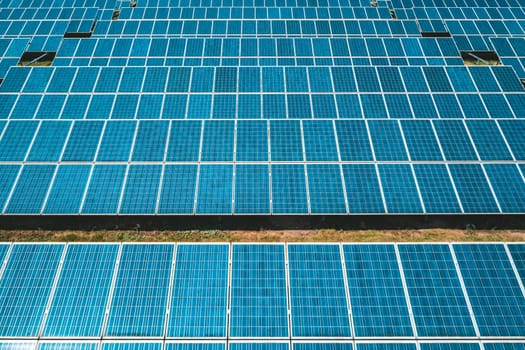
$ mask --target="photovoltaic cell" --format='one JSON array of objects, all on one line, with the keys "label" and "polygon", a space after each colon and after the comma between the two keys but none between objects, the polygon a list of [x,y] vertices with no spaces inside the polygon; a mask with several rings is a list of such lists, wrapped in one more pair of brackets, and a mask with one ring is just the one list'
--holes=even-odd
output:
[{"label": "photovoltaic cell", "polygon": [[113,336],[164,336],[164,321],[166,312],[170,274],[173,256],[173,245],[162,244],[156,245],[143,245],[125,244],[122,248],[119,268],[112,299],[110,312],[107,323],[106,335]]},{"label": "photovoltaic cell", "polygon": [[525,300],[507,255],[503,246],[494,244],[479,245],[465,244],[455,244],[454,248],[476,320],[481,335],[488,335],[509,336],[523,334],[525,311]]},{"label": "photovoltaic cell", "polygon": [[93,342],[88,342],[90,343],[84,342],[41,342],[38,347],[38,350],[95,350],[98,348],[98,344]]},{"label": "photovoltaic cell", "polygon": [[352,314],[356,336],[373,337],[412,336],[412,330],[399,269],[393,245],[344,245],[345,262],[352,309]]},{"label": "photovoltaic cell", "polygon": [[436,244],[418,245],[401,244],[398,246],[413,313],[417,330],[419,336],[443,336],[447,337],[460,336],[476,336],[451,253],[448,246]]},{"label": "photovoltaic cell", "polygon": [[233,246],[232,267],[232,279],[230,325],[230,337],[288,337],[288,320],[286,290],[286,278],[284,260],[284,245],[252,245],[238,244]]},{"label": "photovoltaic cell", "polygon": [[74,244],[68,246],[61,272],[43,332],[44,336],[101,336],[103,322],[119,245],[113,244]]},{"label": "photovoltaic cell", "polygon": [[339,245],[298,245],[288,245],[289,272],[290,278],[290,298],[292,314],[292,336],[308,336],[313,337],[328,336],[351,337],[349,318],[349,312],[345,294]]},{"label": "photovoltaic cell", "polygon": [[12,249],[9,260],[3,273],[0,283],[0,332],[2,336],[18,337],[25,336],[37,337],[40,326],[57,271],[61,255],[64,248],[64,244],[48,244],[44,245],[22,244],[16,244]]},{"label": "photovoltaic cell", "polygon": [[[171,337],[224,337],[226,333],[226,315],[228,288],[228,270],[229,246],[225,244],[200,244],[196,245],[184,244],[178,244],[176,253],[174,277],[167,333]],[[180,347],[170,344],[174,350]]]}]

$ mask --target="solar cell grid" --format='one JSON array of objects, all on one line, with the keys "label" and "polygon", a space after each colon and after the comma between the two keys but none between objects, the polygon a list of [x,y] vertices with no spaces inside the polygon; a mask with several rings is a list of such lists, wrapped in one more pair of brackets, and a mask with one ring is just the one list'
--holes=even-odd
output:
[{"label": "solar cell grid", "polygon": [[409,336],[413,334],[395,252],[393,245],[344,245],[344,256],[352,309],[352,317],[356,336],[380,337],[403,336]]},{"label": "solar cell grid", "polygon": [[460,336],[474,336],[475,332],[451,253],[447,245],[407,245],[403,244],[398,246],[413,313],[417,330],[419,336],[443,336],[447,337]]},{"label": "solar cell grid", "polygon": [[288,245],[288,251],[290,283],[290,298],[292,314],[292,336],[308,336],[312,337],[329,336],[347,337],[351,336],[348,306],[345,293],[339,246],[335,245],[296,245]]},{"label": "solar cell grid", "polygon": [[0,282],[1,289],[0,296],[2,300],[1,306],[0,333],[4,336],[37,336],[44,314],[64,248],[64,244],[33,245],[20,244],[13,247]]},{"label": "solar cell grid", "polygon": [[[43,335],[48,336],[100,336],[115,263],[119,245],[79,244],[68,245],[68,247],[57,285],[43,331]],[[55,348],[57,344],[42,344],[42,348]],[[86,344],[88,349],[98,344]]]},{"label": "solar cell grid", "polygon": [[233,246],[232,265],[232,287],[231,294],[230,331],[229,336],[234,337],[288,337],[288,312],[286,286],[286,278],[284,260],[284,245],[248,245],[240,244]]},{"label": "solar cell grid", "polygon": [[463,277],[479,330],[481,335],[493,334],[504,336],[508,336],[522,334],[524,322],[522,320],[524,316],[525,306],[522,290],[519,285],[503,245],[472,245],[466,244],[462,245],[456,244],[454,249]]},{"label": "solar cell grid", "polygon": [[115,283],[105,334],[111,336],[164,336],[164,322],[167,304],[169,282],[173,256],[173,245],[162,244],[156,245],[145,245],[125,244],[122,248],[118,273]]}]

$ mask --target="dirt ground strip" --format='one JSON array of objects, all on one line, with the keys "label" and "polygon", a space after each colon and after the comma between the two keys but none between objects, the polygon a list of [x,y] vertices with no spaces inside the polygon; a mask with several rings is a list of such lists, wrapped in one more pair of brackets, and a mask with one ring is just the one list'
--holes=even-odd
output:
[{"label": "dirt ground strip", "polygon": [[464,230],[438,229],[408,230],[328,230],[271,230],[249,231],[224,231],[220,230],[194,231],[142,231],[138,230],[124,231],[48,231],[44,230],[26,231],[0,231],[0,241],[33,242],[49,241],[62,242],[130,242],[249,242],[453,242],[464,241],[477,242],[488,241],[525,242],[525,231],[501,230],[477,230],[473,227],[469,227]]}]

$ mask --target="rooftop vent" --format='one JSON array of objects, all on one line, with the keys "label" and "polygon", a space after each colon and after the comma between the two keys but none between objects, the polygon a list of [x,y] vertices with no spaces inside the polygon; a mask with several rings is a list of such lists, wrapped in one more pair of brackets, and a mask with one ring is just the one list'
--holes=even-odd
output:
[{"label": "rooftop vent", "polygon": [[112,16],[112,20],[118,20],[120,15],[120,10],[116,9],[115,11],[114,9]]}]

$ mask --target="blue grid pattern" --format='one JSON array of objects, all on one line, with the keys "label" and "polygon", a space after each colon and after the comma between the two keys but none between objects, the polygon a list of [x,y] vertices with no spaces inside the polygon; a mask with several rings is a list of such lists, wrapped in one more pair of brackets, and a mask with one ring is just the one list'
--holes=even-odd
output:
[{"label": "blue grid pattern", "polygon": [[345,294],[339,246],[335,245],[288,245],[288,251],[290,282],[290,296],[292,315],[292,336],[308,336],[312,337],[331,336],[347,337],[351,336],[349,320],[349,311]]},{"label": "blue grid pattern", "polygon": [[164,321],[168,297],[169,279],[173,254],[173,245],[141,245],[125,244],[122,249],[119,269],[112,298],[111,309],[107,323],[106,334],[110,336],[164,336]]},{"label": "blue grid pattern", "polygon": [[[0,257],[4,258],[5,269],[0,280],[3,312],[0,324],[5,340],[0,343],[0,348],[33,350],[37,347],[36,338],[41,334],[38,346],[45,348],[94,350],[102,340],[102,348],[123,347],[161,349],[164,336],[166,347],[224,347],[226,335],[230,337],[229,345],[235,347],[267,347],[263,342],[247,343],[252,340],[286,340],[291,326],[293,345],[302,348],[314,347],[338,350],[351,348],[350,325],[355,329],[357,347],[390,348],[406,350],[415,346],[405,293],[408,293],[418,337],[434,337],[431,342],[420,341],[422,350],[472,350],[482,344],[476,339],[471,317],[475,317],[484,345],[496,350],[502,346],[517,350],[524,346],[515,340],[522,335],[523,290],[516,279],[523,275],[523,244],[508,244],[508,253],[504,244],[453,244],[454,254],[446,244],[398,244],[399,258],[392,244],[197,244],[123,244],[121,254],[117,244],[83,244],[28,244],[0,245]],[[475,314],[467,312],[466,295]],[[288,343],[271,343],[278,348]],[[404,291],[403,277],[408,288]]]},{"label": "blue grid pattern", "polygon": [[57,271],[62,252],[64,248],[64,244],[35,245],[27,244],[18,244],[13,247],[7,265],[0,281],[0,328],[0,335],[5,336],[17,337],[24,336],[37,336]]},{"label": "blue grid pattern", "polygon": [[375,337],[411,336],[413,333],[396,256],[393,245],[345,245],[344,250],[347,276],[352,308],[352,316],[356,336]]},{"label": "blue grid pattern", "polygon": [[175,260],[175,269],[169,318],[168,322],[167,335],[171,337],[226,337],[226,316],[228,285],[228,269],[229,245],[178,245]]},{"label": "blue grid pattern", "polygon": [[286,290],[286,277],[284,261],[284,245],[246,245],[241,244],[233,246],[232,267],[232,279],[230,325],[230,337],[288,337],[288,322]]},{"label": "blue grid pattern", "polygon": [[523,334],[525,323],[525,299],[504,249],[502,245],[479,245],[466,244],[462,245],[456,244],[454,248],[473,310],[481,335],[493,334],[500,336],[509,336]]},{"label": "blue grid pattern", "polygon": [[419,336],[476,336],[467,306],[449,247],[445,245],[404,245],[399,245],[400,255],[417,330]]},{"label": "blue grid pattern", "polygon": [[[524,133],[525,89],[520,79],[525,79],[524,6],[519,0],[480,0],[470,4],[464,0],[382,0],[372,3],[365,0],[141,0],[134,7],[124,0],[54,0],[40,3],[36,0],[2,0],[0,6],[0,170],[0,198],[3,215],[35,214],[42,215],[182,215],[205,214],[215,215],[420,214],[524,214],[522,163],[525,159]],[[21,59],[25,52],[44,55],[50,64]],[[497,58],[487,60],[486,52],[496,52]]]},{"label": "blue grid pattern", "polygon": [[47,342],[45,343],[40,343],[38,347],[39,350],[97,350],[99,344],[95,343],[87,343],[73,342],[69,343],[65,342]]},{"label": "blue grid pattern", "polygon": [[103,322],[119,245],[80,244],[67,246],[68,247],[59,279],[43,332],[44,336],[101,336]]}]

